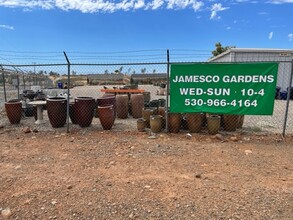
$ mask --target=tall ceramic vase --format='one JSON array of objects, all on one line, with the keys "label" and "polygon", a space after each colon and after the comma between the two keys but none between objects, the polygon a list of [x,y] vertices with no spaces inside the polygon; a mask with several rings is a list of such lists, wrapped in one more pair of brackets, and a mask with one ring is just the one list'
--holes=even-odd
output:
[{"label": "tall ceramic vase", "polygon": [[117,118],[122,119],[126,119],[128,117],[129,103],[129,98],[127,94],[123,94],[119,95],[116,95],[116,110]]},{"label": "tall ceramic vase", "polygon": [[131,94],[131,111],[133,118],[141,118],[142,116],[142,110],[144,107],[144,95],[142,94]]},{"label": "tall ceramic vase", "polygon": [[21,100],[17,99],[12,99],[14,100],[10,100],[6,102],[5,103],[5,107],[6,113],[10,123],[13,124],[19,124],[21,120],[22,110],[22,104]]},{"label": "tall ceramic vase", "polygon": [[98,109],[99,119],[104,130],[110,130],[112,127],[114,123],[115,119],[115,114],[113,105],[109,105],[107,106],[98,106]]},{"label": "tall ceramic vase", "polygon": [[94,112],[96,105],[95,99],[91,97],[79,97],[75,98],[75,107],[76,119],[80,127],[89,127],[91,124],[94,116]]},{"label": "tall ceramic vase", "polygon": [[49,121],[53,128],[63,127],[65,125],[67,117],[67,102],[66,98],[60,97],[53,97],[47,99],[47,110]]}]

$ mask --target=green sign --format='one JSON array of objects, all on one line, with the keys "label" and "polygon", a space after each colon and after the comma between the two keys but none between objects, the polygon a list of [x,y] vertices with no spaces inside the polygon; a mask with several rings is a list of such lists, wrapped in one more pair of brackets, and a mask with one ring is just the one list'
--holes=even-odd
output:
[{"label": "green sign", "polygon": [[170,78],[170,112],[186,113],[191,112],[202,112],[222,114],[268,115],[272,115],[273,111],[276,85],[278,68],[278,63],[235,63],[231,64],[201,63],[196,64],[172,64]]}]

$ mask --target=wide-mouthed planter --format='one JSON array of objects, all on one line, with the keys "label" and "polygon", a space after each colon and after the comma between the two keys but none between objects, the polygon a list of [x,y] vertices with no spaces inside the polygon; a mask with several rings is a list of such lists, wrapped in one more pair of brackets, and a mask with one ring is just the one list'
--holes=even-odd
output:
[{"label": "wide-mouthed planter", "polygon": [[50,97],[52,98],[47,98],[47,112],[50,123],[53,128],[63,127],[66,123],[67,115],[67,102],[66,98],[62,97]]},{"label": "wide-mouthed planter", "polygon": [[13,124],[19,124],[21,120],[22,114],[22,104],[21,100],[17,99],[13,99],[6,102],[5,103],[5,107],[6,113],[10,123]]},{"label": "wide-mouthed planter", "polygon": [[77,123],[78,123],[80,127],[88,127],[91,125],[94,115],[94,111],[96,107],[96,103],[94,98],[90,97],[79,97],[75,98],[75,110]]},{"label": "wide-mouthed planter", "polygon": [[99,119],[104,130],[109,130],[111,129],[113,125],[115,120],[115,116],[114,107],[113,105],[109,105],[107,106],[99,106],[97,107],[99,116]]},{"label": "wide-mouthed planter", "polygon": [[[104,94],[103,97],[97,98],[96,106],[106,106],[113,105],[115,117],[116,115],[116,99],[115,95],[108,95]],[[97,115],[99,118],[98,112],[97,110]]]}]

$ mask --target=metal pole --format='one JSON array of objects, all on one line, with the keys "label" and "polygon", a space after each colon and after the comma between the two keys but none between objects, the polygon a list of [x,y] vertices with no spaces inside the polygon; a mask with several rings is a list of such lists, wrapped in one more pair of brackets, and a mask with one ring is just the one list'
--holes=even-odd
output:
[{"label": "metal pole", "polygon": [[167,105],[166,112],[166,117],[165,115],[166,119],[165,117],[166,123],[166,130],[168,133],[169,127],[168,117],[169,111],[169,98],[170,84],[169,80],[170,62],[169,49],[167,49],[167,80],[166,87],[167,85],[166,100],[166,107]]},{"label": "metal pole", "polygon": [[71,87],[70,82],[70,62],[66,54],[66,52],[63,52],[67,62],[68,66],[68,77],[67,82],[68,80],[67,85],[67,133],[69,133],[69,111],[70,95],[70,85]]},{"label": "metal pole", "polygon": [[284,139],[285,135],[287,123],[288,115],[289,108],[290,98],[292,85],[293,69],[293,60],[292,58],[291,65],[291,73],[289,82],[290,82],[288,89],[287,95],[287,99],[286,108],[284,122],[283,126],[283,130],[282,135]]},{"label": "metal pole", "polygon": [[1,67],[2,73],[3,83],[4,97],[5,102],[7,102],[6,88],[5,85],[5,79],[4,70],[2,66]]},{"label": "metal pole", "polygon": [[23,75],[23,80],[24,88],[23,88],[25,91],[25,75]]},{"label": "metal pole", "polygon": [[20,85],[20,82],[18,72],[17,73],[17,89],[18,99],[20,99],[20,87],[19,89]]}]

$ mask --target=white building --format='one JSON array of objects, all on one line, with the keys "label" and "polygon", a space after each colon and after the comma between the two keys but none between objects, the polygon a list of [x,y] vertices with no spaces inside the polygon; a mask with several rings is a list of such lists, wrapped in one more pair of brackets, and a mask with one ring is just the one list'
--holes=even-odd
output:
[{"label": "white building", "polygon": [[232,48],[219,55],[208,60],[208,62],[279,62],[278,76],[277,81],[277,86],[281,87],[281,91],[285,91],[289,85],[289,81],[291,73],[293,54],[293,50],[283,49],[267,49],[245,48]]}]

